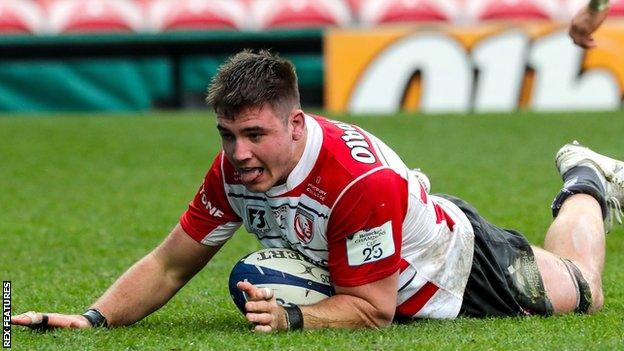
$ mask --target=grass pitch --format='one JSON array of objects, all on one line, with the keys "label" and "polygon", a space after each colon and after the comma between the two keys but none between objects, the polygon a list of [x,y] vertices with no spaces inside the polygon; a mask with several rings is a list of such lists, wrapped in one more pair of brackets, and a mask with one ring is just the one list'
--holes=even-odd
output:
[{"label": "grass pitch", "polygon": [[[213,118],[203,113],[161,114],[146,115],[32,116],[2,116],[0,124],[0,278],[12,281],[13,314],[31,310],[81,314],[124,270],[158,244],[172,228],[192,198],[220,145]],[[108,330],[61,330],[43,334],[13,327],[12,343],[15,350],[53,349],[66,350],[229,350],[233,349],[326,350],[536,349],[624,349],[624,230],[618,226],[607,238],[608,250],[604,277],[605,311],[595,315],[571,315],[548,318],[462,319],[451,321],[423,320],[378,331],[323,330],[262,335],[254,334],[229,298],[226,281],[231,267],[239,257],[260,247],[250,234],[239,232],[202,272],[162,309],[133,326]],[[552,158],[559,146],[575,138],[604,153],[624,158],[624,113],[558,114],[524,113],[497,115],[437,116],[401,115],[390,117],[334,117],[358,124],[385,140],[409,165],[422,168],[431,178],[433,191],[454,194],[469,201],[494,223],[523,231],[532,243],[540,244],[550,220],[549,204],[561,185]]]}]

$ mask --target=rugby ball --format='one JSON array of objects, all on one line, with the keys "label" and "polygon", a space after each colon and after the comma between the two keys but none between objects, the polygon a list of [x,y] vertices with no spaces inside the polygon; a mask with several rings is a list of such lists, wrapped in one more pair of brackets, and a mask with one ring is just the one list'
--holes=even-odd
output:
[{"label": "rugby ball", "polygon": [[315,303],[334,294],[334,291],[330,283],[329,272],[324,268],[314,264],[309,259],[299,252],[282,248],[268,248],[251,253],[238,261],[231,271],[229,281],[229,288],[233,301],[241,312],[245,314],[245,305],[248,297],[235,286],[240,281],[247,281],[258,287],[266,287],[273,291],[278,303],[283,305],[292,304],[303,305]]}]

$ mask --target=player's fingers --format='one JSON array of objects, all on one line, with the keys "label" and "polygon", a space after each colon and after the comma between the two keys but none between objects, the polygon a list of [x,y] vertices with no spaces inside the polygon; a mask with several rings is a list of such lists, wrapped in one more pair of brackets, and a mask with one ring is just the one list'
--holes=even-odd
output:
[{"label": "player's fingers", "polygon": [[263,287],[258,289],[260,294],[264,300],[270,300],[274,297],[274,293],[272,289],[265,287]]},{"label": "player's fingers", "polygon": [[37,330],[44,331],[53,328],[53,326],[49,324],[49,318],[48,314],[32,311],[28,311],[28,312],[15,316],[11,318],[11,323],[17,325],[25,326]]},{"label": "player's fingers", "polygon": [[49,313],[49,314],[31,311],[11,317],[11,323],[15,325],[19,325],[37,329],[60,328],[87,328],[91,327],[90,323],[84,317],[77,315],[66,315],[54,313]]},{"label": "player's fingers", "polygon": [[248,290],[253,287],[253,285],[247,281],[240,281],[238,282],[237,283],[237,288],[243,291],[244,291]]},{"label": "player's fingers", "polygon": [[592,48],[596,46],[595,42],[592,37],[584,37],[577,42],[575,43],[584,49],[588,49]]},{"label": "player's fingers", "polygon": [[270,302],[265,300],[259,300],[255,301],[249,301],[245,304],[245,308],[247,312],[267,312],[271,310],[272,306]]},{"label": "player's fingers", "polygon": [[576,44],[582,48],[585,49],[589,49],[590,47],[590,45],[585,41],[578,41],[574,43]]},{"label": "player's fingers", "polygon": [[261,325],[271,325],[274,319],[271,313],[247,313],[246,315],[246,319],[250,322]]},{"label": "player's fingers", "polygon": [[593,37],[590,37],[584,42],[584,46],[582,46],[586,49],[590,49],[596,47],[596,43]]},{"label": "player's fingers", "polygon": [[585,35],[573,34],[571,33],[570,35],[573,40],[574,43],[579,46],[585,49],[591,48],[590,47],[591,43],[593,43],[593,39],[592,38]]},{"label": "player's fingers", "polygon": [[21,315],[11,316],[11,324],[14,325],[18,325],[25,326],[30,324],[30,319],[25,319],[27,318]]},{"label": "player's fingers", "polygon": [[11,324],[16,325],[27,326],[31,324],[32,322],[30,318],[21,314],[20,315],[12,316],[11,319]]},{"label": "player's fingers", "polygon": [[271,300],[274,296],[273,290],[263,287],[258,287],[254,286],[248,282],[238,282],[237,287],[247,295],[248,300]]},{"label": "player's fingers", "polygon": [[22,314],[11,317],[11,323],[17,325],[27,326],[40,324],[43,320],[43,314],[33,311],[29,311]]},{"label": "player's fingers", "polygon": [[48,322],[49,326],[57,328],[75,328],[79,329],[88,328],[92,327],[89,321],[84,317],[80,315],[68,315],[53,313],[48,314],[49,321]]},{"label": "player's fingers", "polygon": [[25,326],[30,324],[30,319],[27,319],[21,315],[15,315],[17,316],[12,316],[10,321],[12,325],[16,325]]},{"label": "player's fingers", "polygon": [[582,40],[582,38],[586,36],[579,31],[577,27],[571,26],[568,33],[569,37],[573,40],[575,44],[579,44]]},{"label": "player's fingers", "polygon": [[255,294],[256,287],[254,287],[251,283],[244,281],[242,281],[237,283],[237,288],[243,292],[246,296],[248,300],[257,300],[256,293]]},{"label": "player's fingers", "polygon": [[255,332],[268,333],[273,332],[273,328],[269,325],[256,325],[254,329]]}]

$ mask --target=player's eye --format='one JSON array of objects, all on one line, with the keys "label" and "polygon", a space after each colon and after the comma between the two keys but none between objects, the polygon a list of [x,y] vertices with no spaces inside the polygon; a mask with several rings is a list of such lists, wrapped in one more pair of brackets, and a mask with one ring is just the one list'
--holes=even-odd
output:
[{"label": "player's eye", "polygon": [[221,135],[222,140],[226,141],[230,141],[234,140],[234,135],[230,133],[224,132],[220,132],[220,137]]},{"label": "player's eye", "polygon": [[248,138],[253,142],[259,142],[261,139],[263,135],[260,133],[252,133],[248,135]]}]

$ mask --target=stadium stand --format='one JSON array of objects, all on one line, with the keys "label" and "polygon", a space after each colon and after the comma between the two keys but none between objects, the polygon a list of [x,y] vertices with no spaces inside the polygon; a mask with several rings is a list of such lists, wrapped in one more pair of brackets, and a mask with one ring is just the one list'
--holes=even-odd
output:
[{"label": "stadium stand", "polygon": [[531,19],[550,20],[561,19],[565,17],[564,2],[560,0],[466,0],[465,7],[467,16],[473,21],[478,22],[488,20],[527,20]]},{"label": "stadium stand", "polygon": [[260,30],[282,28],[314,28],[328,26],[335,26],[346,27],[352,23],[351,13],[348,4],[341,0],[257,0],[250,2],[250,7],[251,13],[254,19],[254,28]]},{"label": "stadium stand", "polygon": [[156,32],[176,30],[243,30],[248,28],[248,11],[246,2],[235,0],[215,0],[211,1],[199,0],[155,0],[151,1],[145,1],[143,5],[147,15],[146,24],[148,29]]},{"label": "stadium stand", "polygon": [[132,0],[50,0],[44,2],[50,25],[51,33],[102,32],[140,32],[144,30],[144,16],[138,3]]},{"label": "stadium stand", "polygon": [[[0,93],[0,110],[12,111],[33,110],[57,111],[74,110],[142,110],[152,107],[178,108],[185,106],[204,106],[205,86],[223,58],[245,48],[274,50],[293,60],[297,67],[306,106],[322,106],[324,97],[323,50],[325,41],[324,27],[332,26],[352,28],[405,24],[439,24],[470,24],[491,21],[525,20],[529,19],[567,21],[589,0],[0,0],[0,75],[2,82]],[[624,0],[611,0],[611,17],[624,16]],[[49,100],[49,88],[66,98]],[[30,89],[35,84],[42,89]]]},{"label": "stadium stand", "polygon": [[45,31],[46,24],[43,11],[39,3],[33,1],[23,0],[2,0],[0,3],[0,34],[38,34]]},{"label": "stadium stand", "polygon": [[[476,23],[494,20],[546,20],[567,21],[583,6],[587,5],[587,0],[0,0],[0,34],[14,34],[18,33],[35,34],[89,33],[98,32],[155,33],[173,31],[210,31],[214,30],[249,31],[286,28],[319,28],[327,26],[349,27],[364,26],[377,26],[400,23],[444,22],[461,23]],[[611,17],[624,17],[624,0],[611,0]]]},{"label": "stadium stand", "polygon": [[610,16],[617,17],[624,17],[624,0],[614,0],[616,1],[611,1],[610,10]]},{"label": "stadium stand", "polygon": [[366,0],[346,0],[346,2],[348,5],[352,13],[353,14],[357,14],[359,11],[361,7]]},{"label": "stadium stand", "polygon": [[456,19],[461,9],[460,4],[457,0],[363,0],[356,9],[360,23],[370,26],[393,23],[428,22],[452,21]]}]

